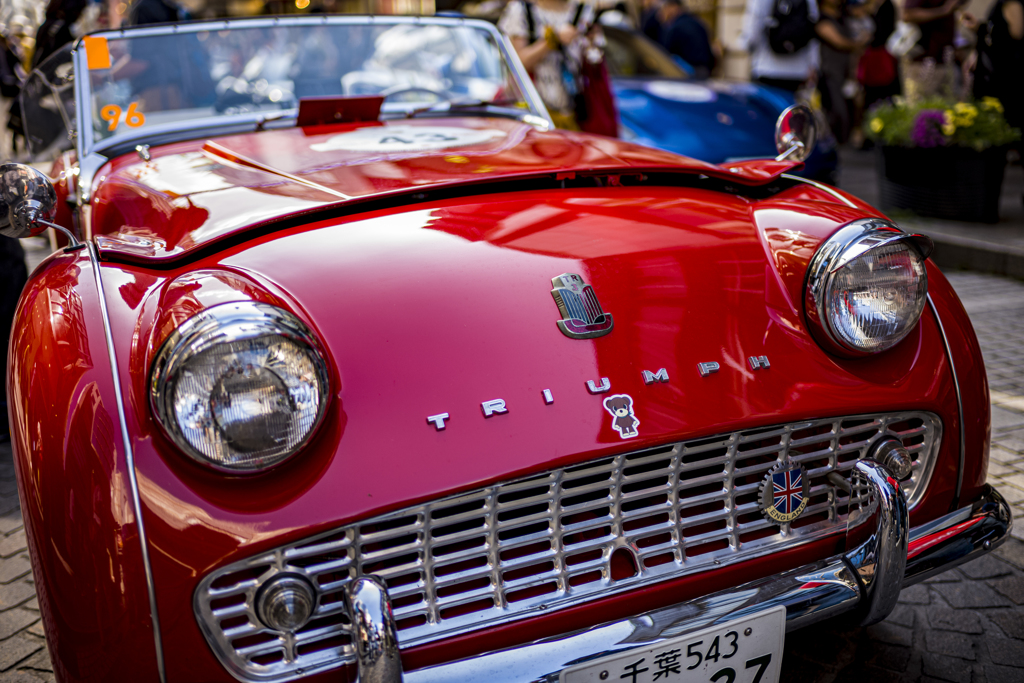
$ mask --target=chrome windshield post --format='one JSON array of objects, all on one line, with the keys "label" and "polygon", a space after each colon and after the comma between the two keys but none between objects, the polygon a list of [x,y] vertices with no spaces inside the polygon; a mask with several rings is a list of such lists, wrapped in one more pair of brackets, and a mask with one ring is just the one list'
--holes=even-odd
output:
[{"label": "chrome windshield post", "polygon": [[386,587],[380,580],[372,576],[362,576],[351,583],[346,594],[351,620],[358,667],[358,682],[363,683],[401,683],[404,679],[397,639],[395,623]]},{"label": "chrome windshield post", "polygon": [[[897,479],[883,465],[867,460],[861,460],[856,463],[855,471],[871,485],[872,495],[877,505],[877,525],[868,540],[846,556],[846,560],[851,564],[861,584],[863,593],[862,626],[882,621],[894,609],[900,594],[906,568],[910,526],[906,497]],[[851,517],[851,526],[857,522]]]}]

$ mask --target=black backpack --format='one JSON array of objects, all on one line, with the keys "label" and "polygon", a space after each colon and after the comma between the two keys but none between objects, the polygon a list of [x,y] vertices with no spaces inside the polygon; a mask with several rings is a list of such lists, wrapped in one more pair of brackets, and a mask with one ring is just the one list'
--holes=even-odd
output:
[{"label": "black backpack", "polygon": [[774,0],[772,15],[768,23],[768,42],[772,51],[781,55],[792,55],[805,47],[815,36],[815,24],[810,17],[810,12],[807,0]]}]

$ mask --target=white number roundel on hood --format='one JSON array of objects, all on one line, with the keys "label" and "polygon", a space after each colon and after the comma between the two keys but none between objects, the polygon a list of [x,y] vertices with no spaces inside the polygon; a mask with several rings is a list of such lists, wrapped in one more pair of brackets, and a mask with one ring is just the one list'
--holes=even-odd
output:
[{"label": "white number roundel on hood", "polygon": [[474,145],[505,137],[505,132],[493,129],[475,129],[454,127],[434,126],[385,125],[363,128],[334,136],[322,143],[310,145],[313,150],[323,152],[339,150],[359,152],[408,152],[425,151]]}]

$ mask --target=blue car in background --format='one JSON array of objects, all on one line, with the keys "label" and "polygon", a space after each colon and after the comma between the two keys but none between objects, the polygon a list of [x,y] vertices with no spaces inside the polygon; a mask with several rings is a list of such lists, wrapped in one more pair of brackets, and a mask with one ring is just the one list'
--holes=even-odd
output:
[{"label": "blue car in background", "polygon": [[[662,48],[638,32],[605,25],[603,29],[607,41],[606,62],[620,116],[620,138],[714,163],[777,156],[774,135],[776,121],[780,113],[795,102],[791,93],[757,84],[710,79],[698,81],[690,78],[682,66]],[[834,184],[838,159],[835,139],[823,124],[819,129],[819,141],[799,175]]]}]

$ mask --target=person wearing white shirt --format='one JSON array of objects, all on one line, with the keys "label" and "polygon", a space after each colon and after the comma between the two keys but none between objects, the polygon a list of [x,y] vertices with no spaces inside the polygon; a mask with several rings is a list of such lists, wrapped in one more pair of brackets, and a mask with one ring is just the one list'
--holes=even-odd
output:
[{"label": "person wearing white shirt", "polygon": [[[820,61],[818,40],[812,40],[804,47],[791,54],[784,55],[774,52],[769,45],[767,33],[772,16],[775,0],[748,0],[743,20],[743,28],[739,38],[738,47],[749,52],[751,59],[751,78],[760,83],[792,92],[796,92],[799,88],[816,74]],[[810,21],[817,22],[819,18],[819,8],[816,0],[807,0]]]}]

